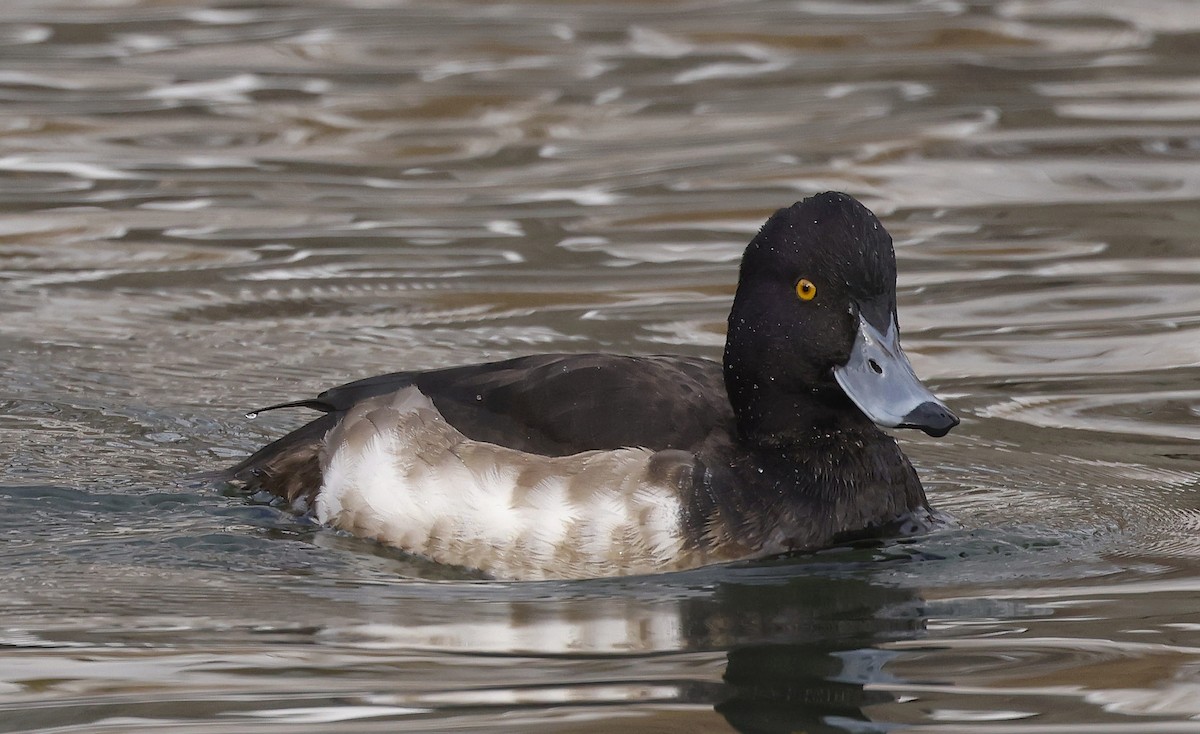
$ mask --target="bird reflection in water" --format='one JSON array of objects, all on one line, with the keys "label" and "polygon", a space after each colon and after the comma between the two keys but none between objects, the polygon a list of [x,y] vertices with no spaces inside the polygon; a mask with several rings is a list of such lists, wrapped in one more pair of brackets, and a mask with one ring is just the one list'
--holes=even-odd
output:
[{"label": "bird reflection in water", "polygon": [[416,650],[486,658],[494,670],[500,658],[513,657],[512,672],[497,683],[391,697],[387,704],[459,709],[519,704],[524,710],[578,708],[583,718],[604,717],[605,708],[614,704],[673,707],[669,714],[654,721],[664,731],[693,731],[697,719],[677,714],[676,706],[697,710],[710,706],[737,732],[881,732],[893,725],[871,719],[898,700],[886,665],[897,653],[886,650],[886,642],[922,637],[925,625],[925,602],[914,591],[878,582],[879,563],[844,562],[841,556],[867,562],[870,552],[855,549],[767,567],[708,569],[684,574],[581,582],[463,584],[457,599],[441,585],[436,599],[422,599],[428,622],[421,619],[326,629],[322,634],[330,644]]}]

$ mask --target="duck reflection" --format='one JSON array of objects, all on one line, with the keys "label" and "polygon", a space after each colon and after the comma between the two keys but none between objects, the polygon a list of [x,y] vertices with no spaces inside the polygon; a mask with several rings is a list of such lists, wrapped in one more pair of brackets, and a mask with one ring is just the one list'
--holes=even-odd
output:
[{"label": "duck reflection", "polygon": [[700,604],[694,612],[708,629],[726,624],[730,630],[722,646],[727,649],[727,663],[715,708],[738,732],[873,732],[866,707],[896,701],[890,692],[869,689],[869,685],[891,680],[884,666],[896,654],[876,648],[883,641],[916,637],[923,631],[922,601],[910,591],[882,586],[857,578],[832,578],[805,576],[777,585],[722,584],[709,604]]},{"label": "duck reflection", "polygon": [[[585,719],[604,715],[591,707],[616,704],[679,705],[694,710],[710,707],[735,730],[745,732],[857,732],[886,730],[887,725],[871,722],[870,707],[897,701],[894,695],[871,685],[893,683],[886,666],[895,653],[882,650],[881,643],[923,635],[924,603],[912,590],[892,587],[871,578],[870,564],[838,563],[731,569],[635,579],[555,584],[485,584],[427,588],[439,598],[404,604],[407,621],[325,629],[324,642],[340,646],[433,651],[470,656],[468,667],[484,664],[493,669],[491,681],[471,683],[473,673],[462,679],[462,687],[391,698],[385,703],[433,707],[589,707]],[[655,731],[694,731],[695,718],[657,718]],[[511,662],[497,684],[495,670],[507,662]],[[709,714],[704,724],[710,727],[719,720]]]}]

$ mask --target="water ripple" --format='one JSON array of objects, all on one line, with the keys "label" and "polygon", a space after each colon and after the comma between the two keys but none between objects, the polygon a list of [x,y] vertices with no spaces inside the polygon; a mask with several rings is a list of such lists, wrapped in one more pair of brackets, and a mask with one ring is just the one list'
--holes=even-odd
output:
[{"label": "water ripple", "polygon": [[[925,0],[758,2],[404,4],[334,0],[237,5],[121,2],[3,3],[0,144],[0,471],[4,561],[0,566],[0,709],[9,728],[187,732],[396,728],[546,731],[626,725],[635,730],[1194,731],[1200,460],[1200,290],[1196,290],[1200,138],[1192,36],[1200,26],[1197,4]],[[224,466],[304,419],[282,410],[248,422],[245,411],[371,374],[552,351],[672,352],[718,358],[741,249],[772,210],[824,188],[850,191],[875,209],[896,237],[904,340],[917,369],[965,419],[946,440],[899,434],[937,507],[954,517],[939,531],[898,542],[661,577],[539,586],[473,580],[180,477]]]}]

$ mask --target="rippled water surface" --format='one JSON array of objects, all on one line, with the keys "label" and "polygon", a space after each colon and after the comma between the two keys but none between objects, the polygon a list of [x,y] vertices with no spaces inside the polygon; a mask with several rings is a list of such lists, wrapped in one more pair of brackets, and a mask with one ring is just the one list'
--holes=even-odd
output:
[{"label": "rippled water surface", "polygon": [[[481,731],[546,732],[1200,732],[1200,4],[1187,0],[780,2],[403,3],[378,0],[243,2],[5,0],[0,18],[0,732],[284,732]],[[965,418],[943,441],[903,434],[934,501],[961,525],[910,541],[749,566],[625,580],[526,584],[470,581],[186,477],[223,466],[304,419],[293,411],[245,420],[244,411],[372,374],[553,350],[719,355],[740,249],[771,210],[827,188],[854,193],[878,213],[896,237],[906,344],[916,368]]]}]

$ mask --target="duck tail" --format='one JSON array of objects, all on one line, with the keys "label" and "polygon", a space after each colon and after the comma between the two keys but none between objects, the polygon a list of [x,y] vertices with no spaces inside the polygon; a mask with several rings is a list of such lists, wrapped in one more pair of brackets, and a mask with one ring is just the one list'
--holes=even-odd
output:
[{"label": "duck tail", "polygon": [[320,452],[325,436],[337,422],[337,412],[330,412],[268,444],[237,464],[221,472],[220,479],[243,486],[249,492],[266,491],[294,505],[311,506],[321,485]]}]

